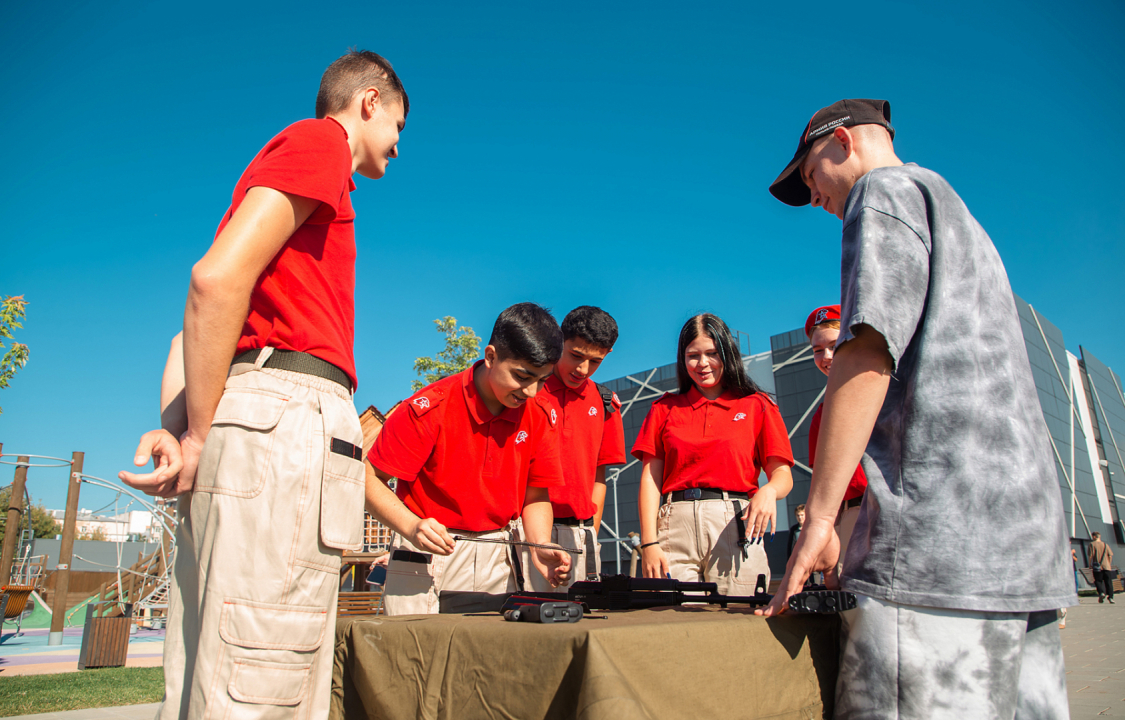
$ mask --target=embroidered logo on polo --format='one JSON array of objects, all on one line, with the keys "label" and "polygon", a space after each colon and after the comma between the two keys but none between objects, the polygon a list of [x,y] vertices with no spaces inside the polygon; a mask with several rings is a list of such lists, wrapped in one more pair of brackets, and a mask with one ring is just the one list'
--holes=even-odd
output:
[{"label": "embroidered logo on polo", "polygon": [[557,414],[555,409],[552,409],[550,415],[552,425],[556,424],[557,422]]},{"label": "embroidered logo on polo", "polygon": [[732,421],[736,422],[742,420],[746,418],[746,414],[741,412],[735,415]]},{"label": "embroidered logo on polo", "polygon": [[527,440],[528,436],[527,431],[520,431],[516,437],[515,444],[521,443]]},{"label": "embroidered logo on polo", "polygon": [[817,325],[825,321],[829,308],[821,308],[817,313],[813,324]]},{"label": "embroidered logo on polo", "polygon": [[615,392],[613,392],[612,395],[612,400],[619,405],[621,405],[621,402]]},{"label": "embroidered logo on polo", "polygon": [[596,406],[591,406],[588,411],[588,415],[592,416],[596,416],[598,414]]},{"label": "embroidered logo on polo", "polygon": [[430,402],[428,398],[423,396],[424,397],[418,397],[412,402],[421,409],[425,409],[430,407]]}]

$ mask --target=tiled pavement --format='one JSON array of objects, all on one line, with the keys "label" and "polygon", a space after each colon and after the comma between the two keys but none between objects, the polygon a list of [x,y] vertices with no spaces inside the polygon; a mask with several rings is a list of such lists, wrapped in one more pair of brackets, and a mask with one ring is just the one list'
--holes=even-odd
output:
[{"label": "tiled pavement", "polygon": [[[1067,680],[1072,720],[1092,720],[1105,717],[1125,717],[1125,595],[1118,604],[1098,604],[1096,598],[1082,598],[1080,605],[1069,610],[1066,627],[1061,633],[1067,668]],[[151,720],[157,705],[135,705],[23,716],[15,720],[34,718],[38,720]],[[6,666],[0,663],[0,678],[8,672]],[[136,649],[155,650],[154,644]],[[77,655],[70,663],[70,670],[74,669]],[[130,646],[130,657],[135,649]],[[16,658],[4,657],[10,662]],[[7,655],[1,648],[0,655]]]},{"label": "tiled pavement", "polygon": [[1083,597],[1079,606],[1069,609],[1065,629],[1061,630],[1067,673],[1067,681],[1072,720],[1088,720],[1105,717],[1125,717],[1125,595],[1117,597],[1117,604],[1098,604],[1097,599]]},{"label": "tiled pavement", "polygon": [[[81,645],[82,627],[64,629],[61,645],[48,646],[48,629],[28,629],[17,635],[5,628],[0,645],[0,678],[16,675],[43,674],[76,671]],[[138,630],[130,637],[126,667],[141,667],[156,666],[162,664],[164,630]]]}]

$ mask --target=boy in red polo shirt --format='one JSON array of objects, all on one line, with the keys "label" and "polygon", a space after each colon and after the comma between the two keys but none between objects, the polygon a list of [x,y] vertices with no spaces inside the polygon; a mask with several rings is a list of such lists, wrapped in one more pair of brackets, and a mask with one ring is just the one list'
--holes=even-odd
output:
[{"label": "boy in red polo shirt", "polygon": [[[383,604],[387,615],[436,614],[441,591],[513,592],[523,584],[519,553],[505,544],[454,540],[453,535],[495,540],[510,540],[521,524],[529,542],[543,544],[550,542],[552,515],[548,488],[563,485],[558,438],[559,409],[548,393],[538,393],[562,353],[563,339],[557,323],[547,310],[530,302],[508,307],[497,319],[482,360],[469,369],[425,387],[389,416],[368,456],[377,478],[367,478],[368,512],[399,534],[390,556]],[[530,560],[554,587],[566,581],[570,568],[569,554],[560,550],[533,548]],[[398,479],[396,495],[383,483],[393,477]]]},{"label": "boy in red polo shirt", "polygon": [[384,57],[361,50],[339,58],[324,72],[316,101],[316,118],[293,123],[268,142],[242,174],[210,249],[193,268],[184,317],[181,379],[175,356],[166,369],[166,383],[183,380],[185,407],[164,417],[166,429],[145,434],[136,454],[136,465],[159,456],[158,470],[146,475],[121,474],[122,480],[153,495],[179,496],[176,559],[164,656],[165,695],[159,718],[260,717],[281,706],[294,717],[327,717],[341,551],[362,546],[362,436],[351,395],[357,383],[353,354],[355,257],[354,213],[350,201],[353,173],[381,179],[393,157],[410,106],[401,82]]},{"label": "boy in red polo shirt", "polygon": [[[813,351],[814,362],[819,370],[827,376],[830,370],[837,340],[840,333],[840,305],[818,307],[808,317],[804,326]],[[839,559],[836,566],[837,578],[842,571],[843,560],[859,514],[859,510],[868,482],[861,464],[857,466],[846,490],[836,521],[836,529],[840,543]],[[815,467],[816,446],[819,436],[823,407],[823,402],[815,412],[810,422],[809,439],[809,467]]]},{"label": "boy in red polo shirt", "polygon": [[[606,495],[605,466],[626,462],[621,405],[615,394],[590,379],[612,348],[618,336],[617,324],[609,314],[597,307],[581,306],[568,313],[561,326],[564,341],[562,354],[544,388],[562,408],[559,423],[561,457],[565,486],[550,491],[554,518],[551,540],[567,548],[583,550],[583,556],[576,556],[578,564],[566,586],[577,579],[596,578],[600,570],[600,547],[597,540]],[[548,591],[552,589],[550,583],[533,569],[527,578],[533,591]]]}]

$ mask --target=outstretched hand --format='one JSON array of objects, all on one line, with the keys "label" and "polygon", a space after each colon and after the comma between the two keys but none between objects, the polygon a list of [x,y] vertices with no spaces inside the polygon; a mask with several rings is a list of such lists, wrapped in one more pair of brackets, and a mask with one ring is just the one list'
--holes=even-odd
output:
[{"label": "outstretched hand", "polygon": [[769,617],[781,614],[788,606],[789,598],[802,590],[811,573],[815,571],[823,571],[825,575],[825,583],[831,590],[838,586],[835,569],[838,561],[840,548],[839,539],[831,522],[824,521],[814,522],[810,521],[802,530],[794,549],[779,587],[768,606],[754,610],[756,615]]}]

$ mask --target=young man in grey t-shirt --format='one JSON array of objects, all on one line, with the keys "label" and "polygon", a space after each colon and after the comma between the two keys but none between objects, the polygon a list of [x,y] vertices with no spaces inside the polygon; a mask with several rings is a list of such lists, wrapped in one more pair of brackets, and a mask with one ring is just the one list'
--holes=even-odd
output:
[{"label": "young man in grey t-shirt", "polygon": [[778,613],[812,570],[833,568],[840,550],[832,526],[848,481],[861,457],[869,485],[843,565],[841,584],[859,596],[859,607],[844,616],[844,647],[836,698],[836,718],[931,717],[1064,718],[1068,716],[1063,660],[1054,609],[1077,603],[1066,562],[1067,537],[1049,441],[1006,272],[992,242],[948,183],[935,173],[900,161],[894,152],[889,102],[877,100],[844,100],[818,111],[803,130],[795,156],[769,190],[786,204],[819,206],[843,220],[841,331],[827,389],[806,521],[777,596],[765,614]]}]

